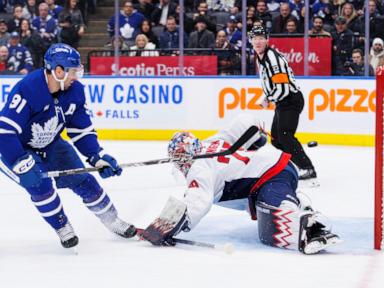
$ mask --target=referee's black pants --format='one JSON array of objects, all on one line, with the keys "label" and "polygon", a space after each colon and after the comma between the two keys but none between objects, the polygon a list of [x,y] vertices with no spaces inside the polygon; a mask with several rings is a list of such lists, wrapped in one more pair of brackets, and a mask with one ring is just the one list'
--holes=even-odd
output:
[{"label": "referee's black pants", "polygon": [[279,149],[292,155],[291,160],[301,169],[314,169],[313,165],[311,161],[304,151],[302,146],[295,136],[296,131],[299,123],[299,118],[304,106],[304,99],[302,94],[300,91],[297,93],[292,93],[282,100],[276,103],[276,108],[272,124],[271,132],[272,138],[272,145]]}]

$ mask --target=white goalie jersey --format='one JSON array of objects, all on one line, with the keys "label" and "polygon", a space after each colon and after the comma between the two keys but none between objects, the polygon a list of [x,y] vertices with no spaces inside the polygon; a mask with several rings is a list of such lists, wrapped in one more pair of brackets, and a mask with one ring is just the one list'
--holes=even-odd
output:
[{"label": "white goalie jersey", "polygon": [[[183,201],[187,206],[187,213],[190,221],[189,228],[193,228],[210,209],[213,203],[242,199],[247,199],[250,193],[254,192],[265,182],[282,171],[288,163],[291,155],[276,149],[260,149],[256,151],[245,150],[261,136],[258,132],[254,137],[247,142],[244,147],[231,155],[195,160],[186,176],[186,179],[188,187],[184,195]],[[222,130],[209,139],[202,141],[203,148],[201,153],[206,154],[219,152],[227,149],[252,125],[258,124],[253,117],[238,118],[228,130]]]}]

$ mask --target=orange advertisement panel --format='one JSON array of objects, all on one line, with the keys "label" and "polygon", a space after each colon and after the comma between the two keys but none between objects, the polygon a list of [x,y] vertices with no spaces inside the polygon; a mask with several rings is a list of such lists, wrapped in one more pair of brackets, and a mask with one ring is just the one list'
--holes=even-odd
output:
[{"label": "orange advertisement panel", "polygon": [[182,75],[186,76],[205,75],[217,75],[217,56],[213,55],[214,56],[184,56],[184,65],[182,73],[179,70],[179,58],[174,56],[141,57],[137,57],[121,56],[119,59],[119,72],[114,62],[114,57],[90,57],[90,73],[93,75],[115,75],[119,74],[121,76],[175,76]]},{"label": "orange advertisement panel", "polygon": [[[327,76],[331,75],[331,38],[309,38],[309,52],[308,59],[309,67],[308,74],[314,76]],[[270,38],[269,42],[271,47],[276,49],[285,56],[294,72],[295,75],[304,75],[304,38]]]}]

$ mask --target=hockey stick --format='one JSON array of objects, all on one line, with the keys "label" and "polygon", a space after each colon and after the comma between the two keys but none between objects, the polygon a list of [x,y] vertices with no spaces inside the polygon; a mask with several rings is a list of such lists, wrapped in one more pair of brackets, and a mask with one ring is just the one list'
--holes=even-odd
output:
[{"label": "hockey stick", "polygon": [[[251,126],[244,133],[233,145],[226,150],[220,152],[198,155],[194,156],[193,159],[199,159],[210,158],[219,156],[223,156],[232,154],[238,150],[242,146],[253,136],[259,131],[259,128],[255,126]],[[59,171],[50,171],[42,173],[42,178],[48,178],[64,176],[86,173],[98,171],[104,168],[88,167],[86,168],[79,168],[67,170]],[[122,168],[135,167],[160,164],[175,162],[179,160],[179,158],[164,158],[162,159],[150,160],[146,161],[120,164],[118,165]]]},{"label": "hockey stick", "polygon": [[[233,245],[229,243],[222,245],[218,245],[204,242],[200,242],[192,240],[183,239],[171,237],[175,244],[181,244],[186,245],[195,246],[222,251],[223,251],[228,254],[232,254],[234,251],[234,247]],[[138,228],[137,229],[137,235],[139,238],[139,240],[146,240],[141,237],[142,232],[143,234],[144,229]]]},{"label": "hockey stick", "polygon": [[172,238],[175,243],[187,245],[195,246],[223,251],[228,254],[232,254],[234,251],[234,247],[232,244],[228,243],[221,245],[214,244],[210,243],[202,242],[177,238]]}]

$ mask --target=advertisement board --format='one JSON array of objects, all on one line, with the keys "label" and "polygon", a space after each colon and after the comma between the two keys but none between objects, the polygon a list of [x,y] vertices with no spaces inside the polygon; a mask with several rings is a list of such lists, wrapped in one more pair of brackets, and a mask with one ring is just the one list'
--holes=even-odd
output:
[{"label": "advertisement board", "polygon": [[[314,76],[327,76],[331,75],[331,44],[332,38],[309,38],[309,53],[308,57],[309,69],[308,74]],[[284,55],[296,75],[304,75],[304,38],[270,38],[269,41],[271,47],[276,49]]]},{"label": "advertisement board", "polygon": [[[88,77],[81,80],[84,85],[85,92],[92,119],[102,138],[115,139],[167,139],[176,130],[186,129],[196,131],[198,135],[207,135],[226,127],[240,113],[252,113],[265,122],[266,128],[270,127],[274,113],[274,105],[263,110],[258,104],[263,96],[259,78],[212,77],[174,78],[140,77]],[[303,141],[316,139],[319,143],[336,144],[373,145],[374,138],[375,92],[375,79],[346,78],[342,79],[320,78],[300,78],[296,79],[305,97],[305,106],[300,118],[298,134]],[[2,78],[0,85],[0,109],[16,80],[12,78]]]},{"label": "advertisement board", "polygon": [[[119,62],[119,70],[117,72],[117,67],[114,63],[114,57],[106,57],[92,56],[90,59],[90,75],[117,75],[119,71],[120,76],[175,76],[180,75],[179,62],[179,58],[174,56],[141,57],[135,57],[121,56]],[[181,74],[186,76],[203,75],[217,75],[217,56],[213,55],[214,56],[184,56],[184,66]]]}]

